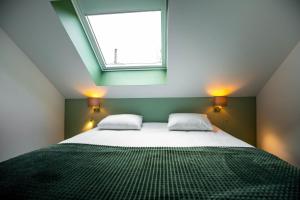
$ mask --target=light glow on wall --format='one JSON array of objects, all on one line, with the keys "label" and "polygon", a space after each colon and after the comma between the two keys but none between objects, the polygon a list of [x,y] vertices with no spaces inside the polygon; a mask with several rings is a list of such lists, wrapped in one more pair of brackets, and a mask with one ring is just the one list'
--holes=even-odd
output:
[{"label": "light glow on wall", "polygon": [[107,89],[102,87],[96,87],[94,88],[78,88],[77,90],[83,95],[87,97],[97,98],[101,98],[105,97],[107,93]]},{"label": "light glow on wall", "polygon": [[264,130],[262,132],[260,140],[259,147],[270,153],[275,155],[287,161],[291,160],[286,150],[285,144],[286,143],[282,141],[282,138],[278,137],[276,133],[270,128],[264,128]]},{"label": "light glow on wall", "polygon": [[206,90],[209,95],[212,96],[228,96],[230,95],[239,89],[241,87],[234,85],[212,85],[208,86]]},{"label": "light glow on wall", "polygon": [[95,121],[94,120],[90,120],[88,121],[87,121],[82,129],[82,131],[87,131],[93,128],[94,126]]}]

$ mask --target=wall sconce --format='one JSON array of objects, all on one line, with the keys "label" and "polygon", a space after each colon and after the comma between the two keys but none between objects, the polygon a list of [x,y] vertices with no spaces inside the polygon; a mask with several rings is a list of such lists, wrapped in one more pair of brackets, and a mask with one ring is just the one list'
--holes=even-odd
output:
[{"label": "wall sconce", "polygon": [[213,98],[214,111],[216,112],[220,112],[223,107],[227,106],[227,101],[228,103],[227,99],[227,96],[216,96],[214,97]]},{"label": "wall sconce", "polygon": [[97,113],[101,112],[100,111],[100,104],[101,106],[100,98],[89,98],[87,99],[88,101],[88,106],[93,108],[93,111]]}]

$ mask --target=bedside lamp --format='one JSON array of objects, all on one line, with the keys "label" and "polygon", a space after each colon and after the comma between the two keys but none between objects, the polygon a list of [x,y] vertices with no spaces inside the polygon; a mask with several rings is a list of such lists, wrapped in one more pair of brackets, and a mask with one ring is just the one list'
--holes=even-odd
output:
[{"label": "bedside lamp", "polygon": [[227,106],[227,96],[214,96],[213,99],[214,111],[216,112],[220,112],[223,107]]},{"label": "bedside lamp", "polygon": [[101,106],[100,98],[89,98],[87,100],[88,102],[88,106],[91,107],[92,107],[94,112],[99,113],[100,111],[100,104]]}]

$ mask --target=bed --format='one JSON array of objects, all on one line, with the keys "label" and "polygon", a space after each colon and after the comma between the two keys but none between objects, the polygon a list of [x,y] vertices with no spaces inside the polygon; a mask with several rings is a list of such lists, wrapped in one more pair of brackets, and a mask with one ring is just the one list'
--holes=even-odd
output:
[{"label": "bed", "polygon": [[168,131],[166,123],[144,123],[142,129],[138,131],[130,130],[123,131],[103,130],[93,129],[54,145],[22,155],[4,162],[0,163],[0,199],[135,199],[237,199],[241,200],[260,199],[300,199],[300,170],[272,155],[256,148],[236,138],[216,127],[211,131]]},{"label": "bed", "polygon": [[61,142],[61,144],[66,143],[76,143],[87,144],[100,145],[115,146],[138,147],[184,147],[211,146],[215,146],[248,147],[254,147],[234,137],[215,126],[213,131],[169,131],[166,123],[143,123],[141,131],[131,130],[114,131],[110,130],[98,130],[98,127]]}]

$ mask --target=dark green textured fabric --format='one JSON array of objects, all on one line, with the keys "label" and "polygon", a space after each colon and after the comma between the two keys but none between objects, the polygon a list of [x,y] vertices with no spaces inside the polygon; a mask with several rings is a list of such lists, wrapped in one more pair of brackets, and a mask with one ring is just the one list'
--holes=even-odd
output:
[{"label": "dark green textured fabric", "polygon": [[58,144],[11,159],[0,164],[0,199],[120,199],[124,200],[143,199],[147,200],[158,199],[231,199],[246,200],[266,199],[271,200],[299,199],[299,187],[300,173],[298,169],[267,153],[253,148],[192,147],[178,148],[180,147],[160,148],[115,147],[77,144]]}]

